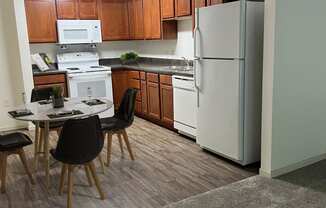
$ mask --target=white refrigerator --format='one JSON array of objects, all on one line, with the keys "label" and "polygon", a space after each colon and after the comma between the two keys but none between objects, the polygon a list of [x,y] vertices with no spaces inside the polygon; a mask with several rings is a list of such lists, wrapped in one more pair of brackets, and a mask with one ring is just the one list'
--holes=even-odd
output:
[{"label": "white refrigerator", "polygon": [[260,160],[261,116],[261,98],[263,47],[264,2],[254,2],[241,0],[239,1],[202,8],[196,10],[196,21],[194,34],[195,56],[195,60],[194,64],[195,70],[194,76],[198,99],[197,108],[197,134],[196,141],[203,148],[232,160],[242,165],[246,165]]}]

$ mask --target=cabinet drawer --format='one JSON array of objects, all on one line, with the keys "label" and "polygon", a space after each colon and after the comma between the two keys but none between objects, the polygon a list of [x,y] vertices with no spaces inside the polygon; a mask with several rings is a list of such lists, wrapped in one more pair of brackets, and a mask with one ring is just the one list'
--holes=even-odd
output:
[{"label": "cabinet drawer", "polygon": [[131,79],[139,79],[140,78],[139,71],[128,71],[128,78]]},{"label": "cabinet drawer", "polygon": [[140,81],[135,79],[130,79],[128,80],[129,84],[129,87],[133,88],[140,89]]},{"label": "cabinet drawer", "polygon": [[172,85],[172,76],[170,75],[160,75],[160,82],[161,84]]},{"label": "cabinet drawer", "polygon": [[141,71],[140,74],[140,79],[142,80],[146,80],[146,73],[143,71]]},{"label": "cabinet drawer", "polygon": [[139,90],[137,93],[136,97],[136,101],[137,100],[141,101],[140,84],[140,80],[133,79],[129,79],[128,81],[129,83],[129,87],[131,88],[135,88]]},{"label": "cabinet drawer", "polygon": [[154,73],[147,73],[146,78],[147,76],[147,81],[150,82],[158,83],[158,74]]},{"label": "cabinet drawer", "polygon": [[34,76],[34,85],[53,84],[51,83],[64,83],[65,81],[65,74],[56,74],[54,75],[46,75]]}]

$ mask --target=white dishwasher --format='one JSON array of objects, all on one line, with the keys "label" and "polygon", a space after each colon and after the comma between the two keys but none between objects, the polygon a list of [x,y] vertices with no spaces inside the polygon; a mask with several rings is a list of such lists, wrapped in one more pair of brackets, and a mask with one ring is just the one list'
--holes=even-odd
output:
[{"label": "white dishwasher", "polygon": [[196,92],[194,84],[194,78],[185,76],[174,75],[172,80],[173,84],[174,111],[174,127],[182,134],[195,138],[196,136],[196,127],[197,125],[196,116],[197,106],[196,108],[197,99]]}]

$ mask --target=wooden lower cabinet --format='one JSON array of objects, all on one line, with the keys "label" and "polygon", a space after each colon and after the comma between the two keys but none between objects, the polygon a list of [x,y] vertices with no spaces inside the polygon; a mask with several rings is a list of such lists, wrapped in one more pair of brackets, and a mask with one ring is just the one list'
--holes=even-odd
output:
[{"label": "wooden lower cabinet", "polygon": [[68,91],[66,74],[39,74],[33,76],[34,86],[36,88],[43,88],[59,86],[61,87],[63,91],[63,95],[66,97],[68,97]]},{"label": "wooden lower cabinet", "polygon": [[172,85],[160,84],[160,92],[161,110],[161,121],[170,126],[173,127],[174,120],[173,107],[173,89]]},{"label": "wooden lower cabinet", "polygon": [[120,102],[123,96],[124,91],[128,89],[129,87],[138,89],[139,91],[136,97],[135,110],[136,115],[149,120],[157,124],[164,126],[168,128],[173,129],[173,120],[174,116],[173,107],[173,94],[172,79],[171,75],[165,75],[154,73],[147,73],[143,71],[122,69],[120,70],[112,70],[112,77],[113,93],[115,109],[117,110],[119,108]]},{"label": "wooden lower cabinet", "polygon": [[124,93],[128,88],[129,84],[128,81],[128,77],[127,70],[123,70],[113,70],[112,73],[112,77],[113,95],[113,99],[115,110],[116,110],[119,108],[121,100],[123,97]]},{"label": "wooden lower cabinet", "polygon": [[146,80],[141,80],[141,114],[143,115],[147,115],[148,113],[147,95],[147,87]]},{"label": "wooden lower cabinet", "polygon": [[160,94],[159,83],[149,82],[147,82],[147,94],[148,112],[148,116],[151,118],[155,119],[160,120],[161,116],[160,107]]}]

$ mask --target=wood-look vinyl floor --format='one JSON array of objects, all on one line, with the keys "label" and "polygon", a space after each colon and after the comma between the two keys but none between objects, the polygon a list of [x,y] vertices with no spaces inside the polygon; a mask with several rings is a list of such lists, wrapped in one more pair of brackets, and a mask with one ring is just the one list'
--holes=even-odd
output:
[{"label": "wood-look vinyl floor", "polygon": [[[96,162],[98,174],[102,187],[106,194],[106,200],[100,200],[96,188],[89,186],[83,169],[76,171],[74,177],[73,205],[77,208],[140,208],[162,207],[166,205],[183,199],[257,174],[258,170],[258,165],[243,168],[230,162],[201,150],[196,143],[175,133],[139,118],[136,118],[134,124],[127,131],[136,158],[135,162],[130,160],[126,147],[124,147],[124,156],[121,156],[117,137],[113,136],[113,147],[110,167],[106,169],[105,175],[102,173],[98,162]],[[58,193],[58,189],[61,167],[59,163],[54,164],[50,172],[51,177],[49,190],[46,189],[43,170],[33,175],[36,180],[36,185],[31,185],[17,156],[12,156],[8,159],[7,194],[0,194],[0,208],[31,208],[66,207],[66,191],[61,197]],[[30,166],[32,169],[33,147],[32,145],[25,149]],[[55,147],[56,133],[51,133],[51,144]],[[106,151],[104,147],[102,155],[106,159]],[[27,132],[32,138],[35,133],[31,131]]]}]

